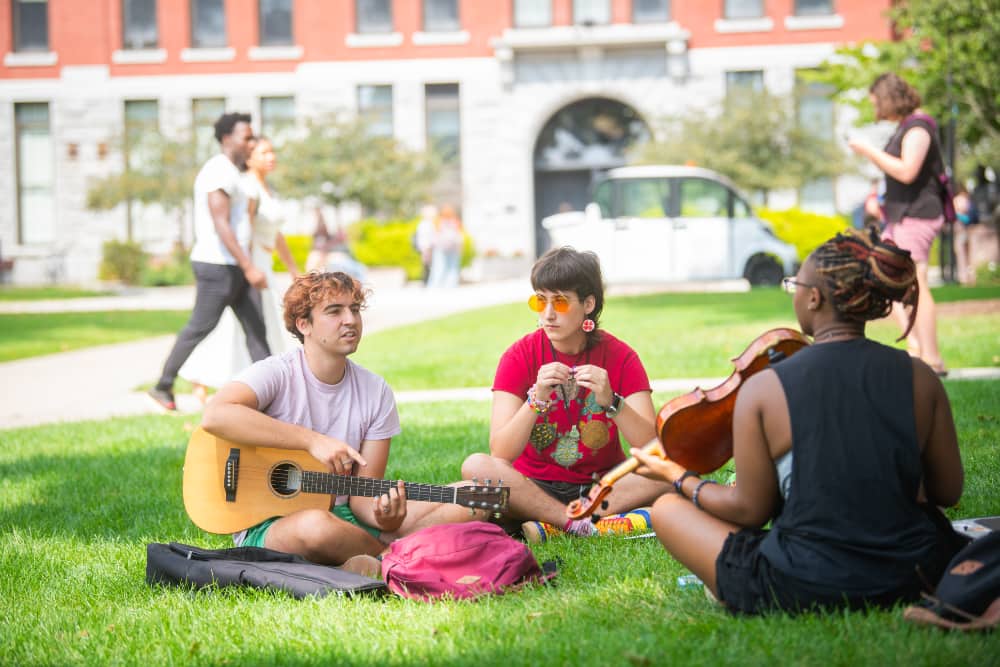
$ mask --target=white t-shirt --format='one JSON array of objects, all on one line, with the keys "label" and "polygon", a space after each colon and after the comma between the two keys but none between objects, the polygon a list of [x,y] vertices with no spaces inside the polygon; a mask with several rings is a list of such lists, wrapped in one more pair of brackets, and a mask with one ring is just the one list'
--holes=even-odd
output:
[{"label": "white t-shirt", "polygon": [[208,194],[220,189],[230,197],[229,223],[240,246],[248,253],[251,234],[247,204],[247,197],[242,184],[242,175],[238,168],[225,155],[220,153],[207,161],[197,175],[194,185],[194,226],[195,240],[190,256],[191,260],[208,263],[235,265],[237,261],[223,244],[216,231],[208,205]]},{"label": "white t-shirt", "polygon": [[[329,385],[316,378],[308,367],[303,349],[295,349],[279,356],[273,356],[254,364],[237,376],[236,380],[249,386],[257,396],[259,410],[270,416],[284,422],[299,425],[341,440],[358,452],[363,441],[387,439],[399,434],[401,427],[393,393],[383,378],[348,360],[344,377],[337,385]],[[348,496],[337,496],[336,505],[347,504]]]}]

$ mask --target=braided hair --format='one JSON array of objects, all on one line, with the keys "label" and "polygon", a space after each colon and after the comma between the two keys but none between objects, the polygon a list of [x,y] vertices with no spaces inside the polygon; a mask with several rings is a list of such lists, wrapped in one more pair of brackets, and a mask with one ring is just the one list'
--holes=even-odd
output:
[{"label": "braided hair", "polygon": [[893,301],[898,301],[907,306],[912,306],[906,330],[898,340],[905,338],[913,326],[916,316],[918,297],[915,265],[909,251],[901,249],[891,240],[880,240],[875,226],[862,231],[849,229],[824,243],[812,253],[817,272],[826,285],[829,300],[839,315],[848,321],[863,322],[884,317],[890,313]]}]

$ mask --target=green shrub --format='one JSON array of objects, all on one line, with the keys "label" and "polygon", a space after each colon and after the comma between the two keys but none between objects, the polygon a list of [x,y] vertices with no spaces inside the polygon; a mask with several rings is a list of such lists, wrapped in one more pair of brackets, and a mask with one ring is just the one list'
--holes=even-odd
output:
[{"label": "green shrub", "polygon": [[[353,224],[348,230],[351,248],[357,260],[370,267],[400,267],[404,269],[408,280],[417,280],[421,278],[422,268],[420,257],[413,244],[413,240],[419,219],[380,221],[369,219]],[[475,247],[469,234],[464,234],[461,266],[467,266],[475,255]]]},{"label": "green shrub", "polygon": [[348,227],[349,242],[355,259],[369,267],[400,267],[404,269],[408,280],[418,280],[422,274],[422,266],[419,254],[414,247],[412,241],[419,219],[381,221],[366,219]]},{"label": "green shrub", "polygon": [[194,276],[187,249],[178,243],[168,257],[150,258],[142,271],[141,284],[145,286],[161,286],[188,285],[194,283]]},{"label": "green shrub", "polygon": [[111,240],[104,242],[102,249],[102,258],[99,268],[98,277],[103,280],[117,280],[129,285],[137,285],[140,280],[147,261],[147,257],[140,244],[136,242]]},{"label": "green shrub", "polygon": [[806,212],[796,208],[779,211],[761,208],[756,211],[759,217],[771,224],[777,236],[782,240],[795,246],[800,260],[804,260],[816,247],[851,226],[849,219],[841,215],[830,216]]},{"label": "green shrub", "polygon": [[[312,246],[312,237],[309,235],[284,235],[293,258],[296,262],[300,271],[304,270],[308,256]],[[277,273],[286,272],[287,268],[276,252],[273,255],[272,270]]]}]

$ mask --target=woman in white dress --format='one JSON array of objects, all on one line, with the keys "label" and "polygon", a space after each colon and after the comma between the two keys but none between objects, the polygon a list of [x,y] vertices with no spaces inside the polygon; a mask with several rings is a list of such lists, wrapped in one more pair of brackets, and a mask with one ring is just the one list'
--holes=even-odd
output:
[{"label": "woman in white dress", "polygon": [[[272,255],[276,251],[288,270],[289,277],[294,278],[299,271],[281,229],[284,222],[283,205],[267,181],[267,176],[275,169],[277,162],[272,142],[264,137],[259,136],[248,160],[243,184],[250,202],[248,209],[252,231],[251,250],[253,262],[267,276],[267,287],[260,290],[262,312],[266,327],[268,342],[272,355],[281,354],[298,343],[285,329],[283,319],[282,296],[289,282],[272,271]],[[227,308],[214,331],[200,343],[180,370],[179,375],[192,383],[194,393],[203,404],[207,398],[207,387],[220,387],[251,364],[243,331],[231,310]]]}]

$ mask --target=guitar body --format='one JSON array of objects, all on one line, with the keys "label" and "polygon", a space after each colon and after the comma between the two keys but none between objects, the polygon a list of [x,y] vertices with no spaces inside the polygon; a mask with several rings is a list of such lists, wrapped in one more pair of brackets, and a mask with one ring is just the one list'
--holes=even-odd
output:
[{"label": "guitar body", "polygon": [[[274,516],[284,516],[303,509],[329,509],[332,501],[331,495],[311,493],[294,493],[284,495],[272,489],[270,477],[279,464],[291,463],[301,469],[326,472],[320,463],[304,451],[238,445],[213,436],[199,427],[193,434],[188,446],[183,473],[183,493],[185,508],[192,521],[206,532],[225,534],[246,529]],[[228,501],[224,482],[227,460],[233,448],[240,449],[239,481],[235,501]]]},{"label": "guitar body", "polygon": [[[329,509],[336,495],[374,497],[386,494],[398,485],[396,481],[330,473],[305,451],[243,445],[226,441],[198,427],[192,435],[186,454],[183,473],[183,495],[186,512],[196,525],[209,532],[222,534],[233,533],[253,526],[271,517],[283,516],[305,509]],[[492,513],[501,513],[508,509],[510,487],[486,484],[443,486],[403,482],[407,500],[455,504]]]}]

